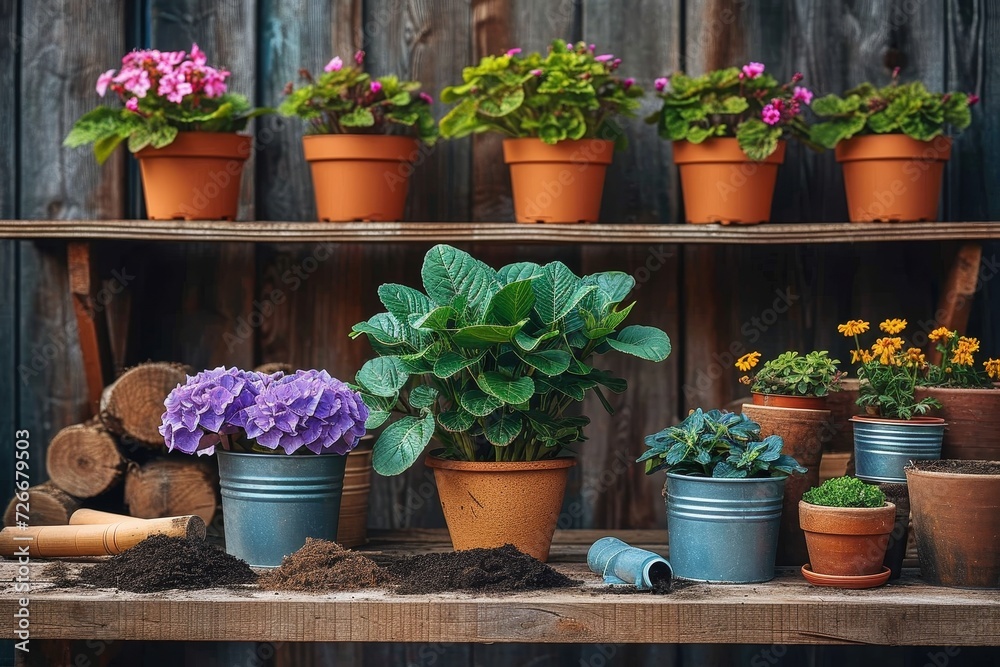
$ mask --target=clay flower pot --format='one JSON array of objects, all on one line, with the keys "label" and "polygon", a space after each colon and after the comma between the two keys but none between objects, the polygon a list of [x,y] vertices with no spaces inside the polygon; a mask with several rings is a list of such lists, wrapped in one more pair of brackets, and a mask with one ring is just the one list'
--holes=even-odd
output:
[{"label": "clay flower pot", "polygon": [[823,444],[827,452],[853,452],[853,429],[849,419],[855,415],[858,409],[856,403],[859,393],[859,380],[855,378],[841,379],[841,390],[828,395],[826,408],[831,410],[832,433],[830,439]]},{"label": "clay flower pot", "polygon": [[943,406],[934,413],[947,421],[943,437],[941,458],[964,460],[1000,460],[1000,389],[992,388],[974,389],[923,387],[916,390],[917,399],[928,396],[938,399]]},{"label": "clay flower pot", "polygon": [[913,523],[922,577],[930,584],[962,588],[1000,589],[1000,462],[943,460],[934,462],[917,462],[906,468]]},{"label": "clay flower pot", "polygon": [[894,528],[896,509],[892,503],[886,503],[880,508],[850,508],[818,506],[800,500],[799,509],[800,525],[805,534],[808,551],[810,569],[817,574],[844,576],[860,576],[873,575],[883,571],[883,563],[890,534]]},{"label": "clay flower pot", "polygon": [[736,138],[714,138],[697,145],[686,141],[673,141],[673,158],[680,170],[686,221],[690,223],[753,224],[769,221],[778,166],[784,162],[786,144],[780,140],[777,150],[764,161],[756,162],[749,159],[740,148]]},{"label": "clay flower pot", "polygon": [[564,223],[597,222],[599,215],[606,170],[612,159],[615,144],[611,141],[593,139],[567,140],[550,146],[537,138],[504,139],[503,145],[504,160],[510,167],[512,190],[516,221],[520,223]]},{"label": "clay flower pot", "polygon": [[827,406],[827,396],[793,396],[752,392],[752,401],[754,405],[784,408],[794,408],[814,410],[824,410]]},{"label": "clay flower pot", "polygon": [[937,219],[943,169],[951,154],[951,139],[941,136],[927,142],[919,141],[902,134],[885,134],[858,136],[838,143],[835,150],[836,160],[842,164],[847,198],[849,217],[852,222],[881,221],[924,221]]},{"label": "clay flower pot", "polygon": [[347,458],[339,516],[339,521],[336,541],[342,546],[350,548],[367,544],[367,525],[372,466],[372,448],[374,440],[371,436],[365,436],[361,443],[348,454]]},{"label": "clay flower pot", "polygon": [[179,132],[171,144],[162,148],[145,148],[134,154],[139,161],[148,219],[219,220],[234,220],[237,216],[242,176],[244,165],[251,152],[252,140],[250,136],[231,133],[197,132]]},{"label": "clay flower pot", "polygon": [[799,525],[799,503],[804,493],[810,488],[819,485],[819,476],[824,438],[830,431],[830,411],[754,405],[742,405],[742,413],[761,425],[761,436],[780,435],[784,442],[782,453],[793,457],[809,471],[803,474],[793,474],[788,477],[785,486],[776,563],[780,565],[801,565],[808,560],[805,538]]},{"label": "clay flower pot", "polygon": [[850,421],[854,423],[854,440],[855,444],[854,459],[856,476],[870,483],[906,483],[904,468],[910,461],[939,459],[941,455],[941,444],[946,423],[942,418],[916,416],[908,420],[892,419],[870,416],[853,416]]},{"label": "clay flower pot", "polygon": [[416,139],[400,136],[339,134],[335,135],[310,135],[303,137],[304,154],[311,168],[318,218],[322,221],[397,221],[403,219],[408,190],[409,177],[413,170],[412,163],[420,157],[419,143]]},{"label": "clay flower pot", "polygon": [[525,553],[546,562],[561,508],[569,471],[576,463],[572,458],[561,458],[530,462],[479,462],[453,461],[428,456],[425,464],[434,470],[436,485],[451,538],[455,550],[498,547],[510,543]]}]

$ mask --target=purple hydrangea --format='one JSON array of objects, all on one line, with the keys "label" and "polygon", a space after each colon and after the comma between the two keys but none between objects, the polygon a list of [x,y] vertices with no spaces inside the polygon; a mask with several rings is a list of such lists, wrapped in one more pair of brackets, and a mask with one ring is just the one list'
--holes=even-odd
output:
[{"label": "purple hydrangea", "polygon": [[364,434],[368,411],[359,394],[340,381],[330,376],[326,371],[300,370],[294,374],[276,379],[263,386],[245,411],[245,431],[248,438],[255,440],[258,445],[271,449],[282,448],[286,454],[292,454],[303,446],[315,454],[330,453],[344,455],[351,451]]},{"label": "purple hydrangea", "polygon": [[220,442],[219,434],[231,434],[236,432],[246,417],[240,414],[250,405],[265,383],[260,374],[220,366],[216,369],[203,371],[194,376],[188,376],[187,381],[170,392],[164,403],[166,408],[159,431],[164,437],[169,452],[175,449],[185,453],[213,454],[215,445]]}]

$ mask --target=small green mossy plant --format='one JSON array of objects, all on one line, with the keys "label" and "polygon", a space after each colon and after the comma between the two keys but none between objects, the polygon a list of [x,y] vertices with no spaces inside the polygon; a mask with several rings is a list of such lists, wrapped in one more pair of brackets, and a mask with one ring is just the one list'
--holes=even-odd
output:
[{"label": "small green mossy plant", "polygon": [[845,476],[827,480],[818,487],[814,487],[805,493],[802,498],[805,502],[815,505],[830,507],[849,508],[875,508],[882,507],[886,501],[885,494],[876,486],[854,477]]}]

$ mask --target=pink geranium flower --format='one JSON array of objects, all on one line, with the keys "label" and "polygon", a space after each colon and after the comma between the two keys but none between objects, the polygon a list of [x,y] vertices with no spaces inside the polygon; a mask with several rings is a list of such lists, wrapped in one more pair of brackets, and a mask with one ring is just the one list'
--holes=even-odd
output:
[{"label": "pink geranium flower", "polygon": [[125,105],[126,109],[134,112],[138,112],[138,98],[133,97],[126,101]]},{"label": "pink geranium flower", "polygon": [[515,47],[510,49],[506,52],[506,55],[510,57],[520,54],[523,50],[520,48]]},{"label": "pink geranium flower", "polygon": [[768,104],[763,109],[761,115],[763,122],[771,126],[775,125],[781,121],[781,111],[773,104]]},{"label": "pink geranium flower", "polygon": [[339,56],[335,56],[330,60],[324,68],[324,72],[333,72],[340,71],[343,66],[343,61]]},{"label": "pink geranium flower", "polygon": [[108,87],[113,80],[116,69],[110,69],[99,76],[97,81],[96,90],[100,97],[104,97]]},{"label": "pink geranium flower", "polygon": [[[196,43],[193,42],[191,52],[191,60],[195,65],[200,67],[206,65],[207,61],[207,55],[200,49]],[[181,60],[183,60],[183,52],[181,52]]]},{"label": "pink geranium flower", "polygon": [[536,69],[538,68],[531,70],[531,74],[536,77],[539,77],[543,75],[543,70],[541,69]]},{"label": "pink geranium flower", "polygon": [[765,71],[765,67],[762,63],[756,62],[751,62],[742,67],[742,71],[745,76],[750,79],[754,79],[761,75]]},{"label": "pink geranium flower", "polygon": [[659,92],[663,92],[669,84],[668,78],[664,77],[660,77],[654,80],[654,84],[655,90]]},{"label": "pink geranium flower", "polygon": [[428,104],[433,104],[433,99],[429,94],[425,92],[421,92],[419,95],[419,98]]},{"label": "pink geranium flower", "polygon": [[603,54],[595,57],[595,61],[600,62],[608,62],[614,60],[614,54]]},{"label": "pink geranium flower", "polygon": [[635,83],[635,79],[631,77],[627,78],[623,81],[623,86],[626,90],[631,87]]},{"label": "pink geranium flower", "polygon": [[354,59],[357,65],[362,65],[364,61],[365,55],[365,51],[359,49],[354,55]]},{"label": "pink geranium flower", "polygon": [[796,86],[793,92],[793,100],[799,101],[806,105],[809,105],[814,96],[813,92],[804,87]]},{"label": "pink geranium flower", "polygon": [[383,85],[379,81],[375,80],[370,82],[370,89],[372,93],[377,93],[381,91]]}]

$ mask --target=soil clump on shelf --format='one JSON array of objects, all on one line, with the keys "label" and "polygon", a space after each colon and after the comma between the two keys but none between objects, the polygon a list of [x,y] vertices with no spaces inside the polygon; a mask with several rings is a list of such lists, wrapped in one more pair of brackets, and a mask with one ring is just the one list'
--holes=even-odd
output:
[{"label": "soil clump on shelf", "polygon": [[358,552],[347,549],[334,542],[319,539],[307,538],[305,545],[294,553],[284,558],[280,566],[259,576],[258,585],[265,590],[284,590],[310,592],[328,592],[387,587],[394,582],[394,577],[372,560]]},{"label": "soil clump on shelf", "polygon": [[257,580],[257,576],[246,562],[202,541],[162,535],[154,535],[104,562],[83,569],[80,574],[80,582],[102,588],[115,588],[131,592],[146,593],[176,589],[189,590],[236,586],[253,583]]},{"label": "soil clump on shelf", "polygon": [[508,544],[498,548],[481,548],[452,552],[423,554],[403,557],[389,564],[388,570],[399,579],[397,592],[401,594],[420,594],[453,591],[476,593],[500,593],[570,587],[579,584],[548,565]]}]

